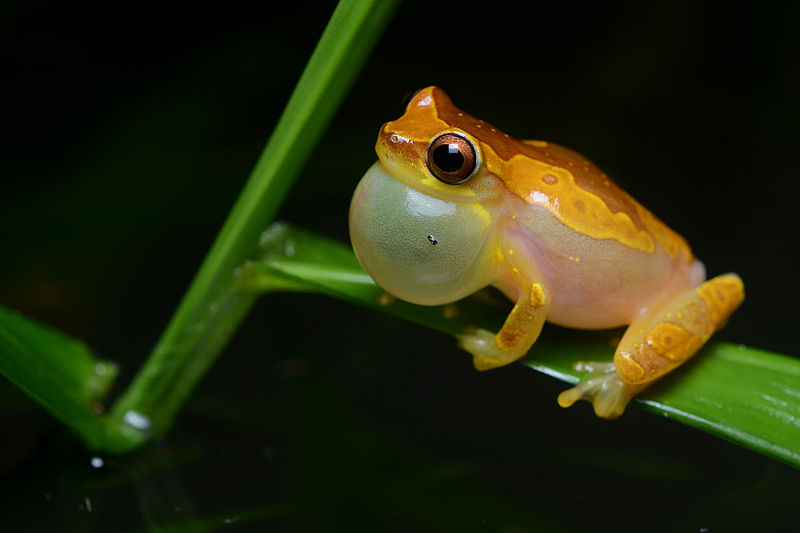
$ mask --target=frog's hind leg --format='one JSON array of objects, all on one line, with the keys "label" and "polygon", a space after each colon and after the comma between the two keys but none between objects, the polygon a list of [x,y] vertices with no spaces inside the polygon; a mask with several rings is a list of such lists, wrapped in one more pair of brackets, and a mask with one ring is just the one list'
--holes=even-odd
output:
[{"label": "frog's hind leg", "polygon": [[700,286],[682,293],[665,304],[633,322],[629,327],[616,350],[613,364],[577,363],[576,368],[589,371],[579,384],[561,393],[557,400],[562,407],[569,407],[580,398],[593,403],[596,414],[603,418],[615,418],[621,415],[632,397],[649,384],[673,370],[694,355],[713,333],[721,327],[733,311],[740,305],[744,298],[744,289],[741,279],[735,274],[726,274],[707,281]]}]

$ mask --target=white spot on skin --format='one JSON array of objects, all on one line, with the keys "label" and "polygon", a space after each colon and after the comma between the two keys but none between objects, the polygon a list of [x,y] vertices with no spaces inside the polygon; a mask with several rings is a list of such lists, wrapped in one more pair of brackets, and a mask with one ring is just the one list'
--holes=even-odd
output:
[{"label": "white spot on skin", "polygon": [[393,143],[398,143],[413,144],[413,141],[409,139],[398,134],[392,134],[390,137],[390,141]]},{"label": "white spot on skin", "polygon": [[550,204],[550,199],[544,192],[534,190],[530,193],[529,198],[531,202],[535,204],[549,206]]},{"label": "white spot on skin", "polygon": [[424,96],[426,97],[421,98],[418,103],[418,107],[426,107],[430,105],[433,99],[429,96]]}]

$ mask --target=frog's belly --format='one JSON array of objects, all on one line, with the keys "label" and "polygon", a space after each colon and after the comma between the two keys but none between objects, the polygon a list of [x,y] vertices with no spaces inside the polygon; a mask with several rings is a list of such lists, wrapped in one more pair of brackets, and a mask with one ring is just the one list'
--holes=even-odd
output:
[{"label": "frog's belly", "polygon": [[540,216],[536,225],[518,224],[507,228],[505,235],[531,259],[549,292],[551,301],[548,321],[568,327],[593,329],[616,327],[630,323],[634,317],[665,298],[700,284],[706,278],[701,262],[680,256],[672,259],[658,246],[653,254],[630,248],[612,239],[595,239],[572,231],[549,215],[544,221]]}]

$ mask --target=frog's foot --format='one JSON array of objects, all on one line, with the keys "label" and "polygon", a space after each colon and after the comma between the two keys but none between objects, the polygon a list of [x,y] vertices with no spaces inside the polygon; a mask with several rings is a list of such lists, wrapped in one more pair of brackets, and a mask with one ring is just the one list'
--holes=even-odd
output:
[{"label": "frog's foot", "polygon": [[588,401],[593,404],[595,413],[599,418],[614,419],[622,415],[627,405],[636,393],[643,389],[643,385],[635,385],[624,382],[618,375],[613,363],[579,362],[574,365],[576,370],[588,372],[576,386],[562,392],[558,397],[559,406],[568,407],[582,399]]},{"label": "frog's foot", "polygon": [[470,328],[463,334],[457,336],[458,346],[473,355],[473,363],[475,368],[480,371],[487,370],[506,365],[520,358],[520,356],[513,353],[498,346],[495,334],[484,329],[474,328]]}]

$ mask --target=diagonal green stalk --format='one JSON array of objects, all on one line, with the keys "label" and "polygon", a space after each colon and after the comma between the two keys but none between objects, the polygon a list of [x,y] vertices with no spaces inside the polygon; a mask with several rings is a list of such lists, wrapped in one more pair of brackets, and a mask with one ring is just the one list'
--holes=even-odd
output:
[{"label": "diagonal green stalk", "polygon": [[252,303],[254,297],[238,295],[233,289],[236,269],[252,254],[261,233],[273,218],[291,184],[329,123],[397,5],[397,0],[343,0],[336,9],[260,158],[217,238],[168,326],[143,367],[111,412],[109,422],[122,430],[125,438],[118,444],[124,447],[165,431],[198,381],[206,372]]}]

